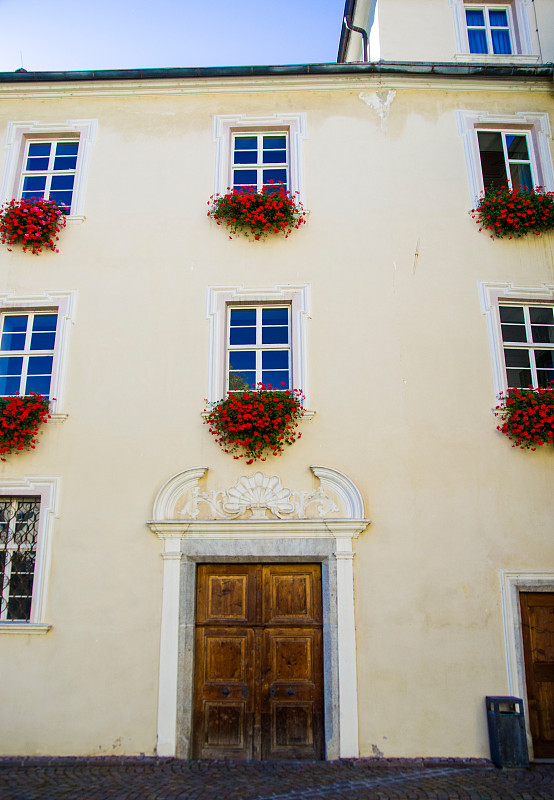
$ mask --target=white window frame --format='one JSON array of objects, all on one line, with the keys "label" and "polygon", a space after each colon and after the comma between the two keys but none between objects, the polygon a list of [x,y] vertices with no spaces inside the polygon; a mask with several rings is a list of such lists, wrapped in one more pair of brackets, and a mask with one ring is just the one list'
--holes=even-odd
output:
[{"label": "white window frame", "polygon": [[[226,336],[226,359],[225,368],[226,392],[230,390],[229,383],[229,362],[232,352],[238,352],[251,351],[255,352],[255,384],[263,383],[262,377],[263,371],[262,367],[263,353],[272,351],[287,352],[288,358],[289,388],[294,388],[290,385],[292,377],[291,316],[291,307],[287,304],[266,304],[231,304],[227,305]],[[288,339],[287,343],[269,344],[262,343],[263,325],[262,327],[263,310],[269,308],[287,309],[287,327]],[[232,309],[255,310],[256,314],[255,337],[255,344],[242,344],[232,345],[230,340],[231,328],[230,322]],[[272,385],[272,389],[279,389],[280,385]]]},{"label": "white window frame", "polygon": [[302,113],[276,113],[270,116],[257,117],[243,115],[214,115],[213,139],[216,145],[216,156],[214,176],[214,194],[224,194],[233,184],[232,172],[233,160],[232,133],[251,133],[266,134],[287,132],[289,192],[294,193],[298,192],[299,201],[305,203],[303,142],[306,137],[306,115]]},{"label": "white window frame", "polygon": [[21,480],[3,481],[0,485],[0,497],[16,497],[35,496],[40,497],[40,511],[39,515],[31,612],[29,621],[0,621],[0,634],[46,634],[51,627],[46,621],[46,600],[48,579],[50,567],[52,535],[54,522],[58,514],[59,478],[32,476]]},{"label": "white window frame", "polygon": [[64,408],[66,373],[70,330],[74,320],[77,293],[75,291],[65,292],[52,291],[37,295],[21,295],[13,293],[0,293],[0,314],[6,312],[18,312],[25,313],[39,311],[50,311],[58,315],[50,392],[50,407],[51,421],[61,422],[67,417]]},{"label": "white window frame", "polygon": [[[288,130],[273,130],[265,129],[262,131],[232,131],[230,144],[231,148],[231,180],[230,187],[234,189],[235,179],[235,171],[241,170],[256,171],[256,191],[261,192],[264,186],[263,177],[264,170],[278,169],[285,170],[286,174],[286,188],[290,190],[290,139]],[[286,141],[286,157],[284,162],[263,164],[263,139],[267,136],[283,136],[284,134]],[[246,136],[256,138],[257,142],[257,159],[256,163],[248,164],[234,164],[234,157],[235,149],[234,144],[236,139]]]},{"label": "white window frame", "polygon": [[44,123],[37,121],[17,121],[8,123],[5,146],[7,150],[6,164],[0,191],[0,199],[2,203],[21,196],[22,178],[28,142],[50,142],[68,139],[79,139],[79,144],[71,208],[65,218],[70,222],[81,222],[85,219],[84,212],[84,197],[89,165],[91,148],[95,141],[97,129],[97,120],[91,119],[68,120],[64,123]]},{"label": "white window frame", "polygon": [[[515,63],[534,63],[540,60],[538,41],[531,22],[532,7],[531,0],[487,0],[486,2],[457,0],[448,0],[454,15],[454,28],[456,44],[456,59],[467,62],[500,61]],[[465,9],[492,8],[497,5],[501,9],[509,9],[510,35],[513,53],[509,54],[496,54],[492,52],[485,54],[474,54],[470,53]]]},{"label": "white window frame", "polygon": [[554,174],[551,151],[552,132],[548,113],[539,112],[519,112],[508,116],[491,114],[473,110],[457,110],[456,115],[458,132],[462,139],[469,183],[471,205],[475,206],[483,194],[484,186],[477,132],[485,130],[515,134],[527,133],[531,170],[537,185],[543,186],[547,191],[554,191]]},{"label": "white window frame", "polygon": [[[29,359],[33,357],[50,356],[54,357],[55,347],[55,338],[53,348],[46,350],[31,350],[31,342],[33,334],[33,324],[35,316],[41,316],[41,313],[49,313],[48,311],[42,312],[35,309],[31,310],[8,312],[4,310],[1,316],[5,317],[20,316],[27,316],[24,347],[17,350],[0,350],[0,358],[22,358],[22,366],[19,378],[19,386],[18,393],[23,394],[29,393],[26,387],[28,374]],[[0,336],[3,334],[4,330],[3,319],[0,325]],[[14,396],[0,393],[0,398]],[[56,335],[57,333],[57,310],[56,312]],[[25,392],[21,389],[25,386]]]},{"label": "white window frame", "polygon": [[278,285],[271,288],[256,288],[248,289],[242,286],[209,287],[207,295],[207,318],[209,322],[209,363],[207,398],[209,402],[215,402],[224,397],[227,390],[227,352],[228,308],[235,306],[281,306],[286,305],[290,307],[290,360],[291,388],[303,390],[305,398],[305,406],[308,408],[307,322],[311,315],[311,300],[310,285]]},{"label": "white window frame", "polygon": [[554,284],[544,284],[539,287],[517,287],[510,283],[492,282],[481,282],[479,288],[481,311],[485,315],[491,355],[494,389],[496,397],[507,392],[508,386],[504,356],[504,344],[501,327],[499,309],[500,305],[554,305]]},{"label": "white window frame", "polygon": [[[487,44],[487,53],[481,54],[471,53],[471,55],[486,55],[493,56],[502,55],[504,56],[517,54],[517,49],[514,25],[514,21],[512,15],[512,8],[510,4],[496,5],[492,3],[466,3],[464,6],[464,11],[483,11],[485,33]],[[490,10],[506,11],[511,52],[508,54],[498,54],[494,53],[494,45],[492,39],[492,33],[489,14]],[[468,52],[470,51],[469,38],[469,28],[467,24],[467,16],[466,19],[466,35],[468,38]]]}]

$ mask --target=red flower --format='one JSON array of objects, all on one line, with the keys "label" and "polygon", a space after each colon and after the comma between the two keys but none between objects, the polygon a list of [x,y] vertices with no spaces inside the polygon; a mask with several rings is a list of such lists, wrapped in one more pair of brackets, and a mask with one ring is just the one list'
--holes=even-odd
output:
[{"label": "red flower", "polygon": [[66,224],[66,219],[62,209],[55,201],[35,198],[27,199],[11,199],[0,210],[0,231],[1,243],[10,245],[20,242],[23,246],[23,251],[30,249],[33,254],[39,254],[44,247],[58,253],[55,243],[59,238],[57,234]]},{"label": "red flower", "polygon": [[49,418],[48,412],[49,408],[48,400],[39,394],[33,393],[27,396],[17,396],[0,398],[0,459],[5,461],[4,455],[27,448],[34,449],[39,425]]},{"label": "red flower", "polygon": [[506,396],[500,396],[501,404],[496,407],[495,416],[499,416],[503,424],[496,427],[499,431],[506,434],[515,443],[511,446],[517,446],[523,449],[529,448],[535,450],[537,446],[554,442],[554,385],[544,388],[535,389],[531,387],[525,389],[515,388],[509,390]]},{"label": "red flower", "polygon": [[306,216],[301,203],[280,184],[264,186],[261,192],[245,190],[233,190],[224,195],[215,195],[208,213],[218,224],[225,223],[233,234],[241,233],[259,240],[269,234],[283,232],[287,237],[293,228],[298,228],[306,222]]},{"label": "red flower", "polygon": [[532,230],[538,235],[543,232],[554,228],[554,192],[544,192],[543,187],[538,186],[528,192],[527,187],[519,187],[512,190],[504,186],[499,189],[491,188],[486,189],[478,204],[477,208],[471,211],[472,216],[481,227],[492,231],[492,237],[522,237]]}]

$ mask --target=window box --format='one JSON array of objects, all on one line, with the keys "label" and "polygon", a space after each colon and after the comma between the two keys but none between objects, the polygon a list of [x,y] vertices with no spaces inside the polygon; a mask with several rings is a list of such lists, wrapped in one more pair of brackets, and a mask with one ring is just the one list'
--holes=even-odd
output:
[{"label": "window box", "polygon": [[13,199],[0,209],[0,235],[2,244],[7,244],[10,251],[12,246],[16,244],[21,245],[23,252],[29,250],[36,255],[42,252],[43,247],[59,253],[55,243],[59,238],[58,233],[66,224],[65,215],[66,211],[53,200],[32,198],[23,198],[18,200]]},{"label": "window box", "polygon": [[512,447],[535,450],[540,446],[554,443],[554,386],[544,388],[532,389],[510,389],[505,397],[501,398],[503,402],[496,407],[495,415],[501,418],[502,423],[496,429],[505,434],[514,442]]},{"label": "window box", "polygon": [[524,188],[519,187],[512,190],[506,187],[502,187],[497,190],[493,187],[487,188],[476,209],[472,209],[472,216],[480,227],[491,232],[491,238],[514,237],[521,237],[533,231],[536,235],[554,228],[554,192],[544,192],[538,187],[534,190],[528,191]]},{"label": "window box", "polygon": [[255,240],[260,240],[269,235],[283,234],[287,239],[293,228],[298,229],[306,220],[302,204],[286,191],[282,185],[265,184],[258,192],[255,186],[244,185],[224,195],[215,195],[207,215],[214,219],[218,225],[223,225],[230,235],[239,233]]}]

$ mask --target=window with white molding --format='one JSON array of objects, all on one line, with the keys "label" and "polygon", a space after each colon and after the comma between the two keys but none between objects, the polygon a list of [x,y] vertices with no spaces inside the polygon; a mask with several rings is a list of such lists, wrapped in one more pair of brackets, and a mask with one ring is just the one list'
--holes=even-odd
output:
[{"label": "window with white molding", "polygon": [[58,479],[32,476],[19,481],[5,481],[0,484],[0,634],[11,633],[46,633],[50,626],[45,621],[47,584],[49,569],[52,529],[57,510],[57,500],[59,485]]},{"label": "window with white molding", "polygon": [[476,204],[486,187],[507,185],[514,189],[520,186],[541,186],[548,191],[554,190],[554,175],[551,152],[551,128],[548,114],[541,112],[521,112],[511,115],[496,115],[475,111],[458,110],[456,114],[459,134],[462,138],[469,182],[471,202]]},{"label": "window with white molding", "polygon": [[489,0],[483,3],[476,0],[448,0],[454,11],[454,25],[456,40],[457,57],[461,60],[473,61],[490,60],[517,62],[536,62],[539,58],[539,51],[532,0]]},{"label": "window with white molding", "polygon": [[65,418],[64,408],[65,380],[70,330],[74,319],[76,297],[75,292],[46,292],[39,295],[22,295],[10,293],[0,293],[0,396],[24,395],[36,392],[50,398],[51,418],[57,422]]},{"label": "window with white molding", "polygon": [[282,183],[289,192],[298,194],[300,200],[304,201],[305,188],[304,183],[303,142],[306,135],[306,119],[303,113],[276,113],[269,116],[259,117],[243,115],[218,115],[214,117],[214,140],[216,144],[216,154],[214,194],[224,194],[231,188],[260,191],[265,186]]},{"label": "window with white molding", "polygon": [[248,289],[244,287],[209,287],[207,302],[207,315],[210,325],[209,369],[207,398],[210,403],[221,399],[229,391],[251,388],[258,383],[270,384],[273,388],[301,389],[306,397],[305,405],[308,406],[307,324],[310,314],[310,289],[308,285],[284,285],[261,289]]},{"label": "window with white molding", "polygon": [[554,284],[537,287],[516,287],[511,284],[494,282],[480,284],[481,308],[486,317],[493,370],[494,383],[496,395],[504,393],[510,388],[544,388],[554,381]]},{"label": "window with white molding", "polygon": [[36,122],[10,122],[7,127],[6,144],[8,152],[0,195],[3,202],[13,198],[42,198],[55,200],[62,208],[70,221],[81,221],[84,217],[85,188],[90,156],[90,149],[95,139],[97,126],[96,120],[67,120],[66,123],[55,124]]}]

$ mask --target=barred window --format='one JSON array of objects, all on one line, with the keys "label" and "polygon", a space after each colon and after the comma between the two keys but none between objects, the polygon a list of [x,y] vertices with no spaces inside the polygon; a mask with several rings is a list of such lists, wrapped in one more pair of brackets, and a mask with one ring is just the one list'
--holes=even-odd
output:
[{"label": "barred window", "polygon": [[35,566],[40,505],[40,496],[0,497],[0,621],[30,621],[31,611]]}]

